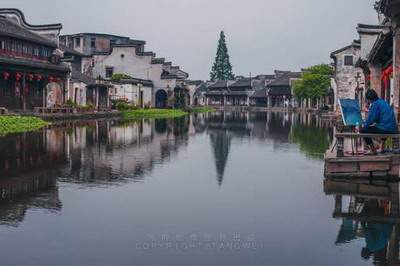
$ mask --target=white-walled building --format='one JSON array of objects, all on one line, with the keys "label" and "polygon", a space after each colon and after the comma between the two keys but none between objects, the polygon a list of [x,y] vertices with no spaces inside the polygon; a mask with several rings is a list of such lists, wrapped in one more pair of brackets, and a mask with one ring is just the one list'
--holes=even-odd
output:
[{"label": "white-walled building", "polygon": [[361,53],[361,46],[360,41],[352,41],[354,42],[350,45],[342,48],[338,50],[331,53],[331,58],[333,59],[334,73],[334,78],[335,86],[331,86],[336,90],[334,92],[336,100],[341,99],[356,99],[358,91],[361,85],[365,83],[365,79],[361,68],[356,66],[356,62],[360,59]]},{"label": "white-walled building", "polygon": [[[85,54],[85,56],[82,61],[82,72],[96,79],[100,78],[102,79],[111,80],[114,74],[124,74],[128,75],[134,79],[147,80],[151,81],[153,85],[151,105],[157,107],[169,107],[172,103],[183,102],[180,100],[170,101],[177,95],[182,95],[182,90],[185,94],[191,89],[187,90],[185,82],[189,75],[177,66],[173,66],[171,62],[165,62],[165,58],[157,58],[154,52],[145,52],[145,41],[133,40],[127,37],[106,34],[84,33],[71,35],[65,35],[61,37],[61,42],[68,47]],[[184,104],[190,104],[186,100]]]},{"label": "white-walled building", "polygon": [[112,100],[120,100],[125,101],[131,104],[140,108],[148,108],[152,106],[152,95],[153,85],[151,81],[132,79],[126,79],[118,82],[112,82],[112,87],[110,95]]}]

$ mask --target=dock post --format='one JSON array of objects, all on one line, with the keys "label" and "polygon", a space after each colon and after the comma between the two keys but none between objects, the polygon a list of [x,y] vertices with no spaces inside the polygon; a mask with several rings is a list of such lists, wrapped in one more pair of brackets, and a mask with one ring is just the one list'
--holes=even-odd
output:
[{"label": "dock post", "polygon": [[337,157],[344,157],[344,138],[342,137],[338,137],[337,140]]},{"label": "dock post", "polygon": [[393,141],[393,152],[397,154],[400,153],[400,144],[399,140],[400,142],[399,138],[394,138],[392,139]]}]

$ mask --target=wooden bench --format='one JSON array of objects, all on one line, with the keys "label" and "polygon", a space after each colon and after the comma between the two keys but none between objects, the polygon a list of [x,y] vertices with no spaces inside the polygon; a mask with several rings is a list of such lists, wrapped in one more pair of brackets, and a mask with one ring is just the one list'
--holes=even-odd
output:
[{"label": "wooden bench", "polygon": [[68,114],[73,113],[73,108],[69,107],[54,107],[50,108],[44,107],[36,107],[35,110],[36,113],[42,114],[46,114],[63,113]]},{"label": "wooden bench", "polygon": [[2,115],[7,114],[8,114],[8,109],[7,109],[4,107],[0,107],[0,114],[4,114]]},{"label": "wooden bench", "polygon": [[337,150],[336,154],[337,158],[344,157],[344,140],[346,139],[350,139],[354,140],[366,138],[379,139],[392,139],[392,149],[394,153],[400,153],[400,134],[375,134],[355,133],[338,133],[334,136],[336,136],[337,142]]}]

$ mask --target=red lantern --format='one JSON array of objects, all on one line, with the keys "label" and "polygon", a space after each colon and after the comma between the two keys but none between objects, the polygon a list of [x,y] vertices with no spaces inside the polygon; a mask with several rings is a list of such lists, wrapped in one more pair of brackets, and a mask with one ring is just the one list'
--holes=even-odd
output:
[{"label": "red lantern", "polygon": [[385,90],[388,89],[391,77],[393,73],[393,65],[388,66],[386,69],[383,70],[381,77],[381,79],[384,83],[384,88]]},{"label": "red lantern", "polygon": [[15,77],[16,81],[20,81],[21,77],[22,79],[22,74],[18,72],[15,74]]},{"label": "red lantern", "polygon": [[30,73],[29,75],[28,73],[28,79],[29,81],[33,81],[34,77],[34,75]]},{"label": "red lantern", "polygon": [[7,80],[9,79],[10,75],[8,72],[4,72],[3,75],[4,79]]},{"label": "red lantern", "polygon": [[38,74],[37,76],[36,74],[36,79],[37,81],[41,81],[43,77],[41,76],[43,75]]}]

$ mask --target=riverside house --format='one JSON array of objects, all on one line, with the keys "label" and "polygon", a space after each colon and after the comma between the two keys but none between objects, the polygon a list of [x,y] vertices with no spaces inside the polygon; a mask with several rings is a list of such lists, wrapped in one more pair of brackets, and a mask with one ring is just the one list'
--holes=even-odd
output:
[{"label": "riverside house", "polygon": [[[130,76],[134,80],[141,80],[152,83],[151,106],[160,108],[169,107],[173,105],[189,105],[191,101],[189,100],[189,90],[186,83],[189,76],[186,72],[182,71],[179,66],[175,66],[170,62],[166,62],[165,58],[158,58],[155,53],[149,51],[145,51],[145,41],[132,39],[128,37],[108,34],[88,33],[78,33],[80,34],[66,35],[61,36],[60,40],[62,44],[85,55],[82,62],[82,72],[86,75],[90,76],[95,79],[101,79],[110,81],[113,85],[112,79],[114,74],[125,74]],[[115,95],[115,91],[111,93],[113,98],[124,97],[124,95]],[[119,88],[119,83],[114,85]],[[117,93],[122,90],[116,90]]]},{"label": "riverside house", "polygon": [[275,71],[276,78],[266,86],[268,90],[267,97],[268,107],[276,107],[283,108],[294,107],[295,103],[292,88],[293,82],[301,78],[301,72],[281,71]]},{"label": "riverside house", "polygon": [[61,62],[58,47],[58,36],[62,26],[61,24],[42,25],[32,25],[27,23],[23,13],[16,9],[0,9],[0,107],[4,107],[12,110],[32,110],[37,107],[50,107],[61,105],[65,102],[66,80],[69,70],[68,66]]},{"label": "riverside house", "polygon": [[378,13],[379,21],[379,25],[372,25],[358,24],[357,29],[359,36],[359,40],[355,40],[352,44],[332,53],[331,56],[334,61],[335,71],[335,99],[344,98],[359,99],[361,105],[365,103],[364,94],[367,89],[371,88],[375,90],[379,96],[387,101],[399,111],[400,103],[400,32],[399,28],[400,22],[400,5],[399,1],[393,0],[381,0],[376,2],[375,8]]},{"label": "riverside house", "polygon": [[382,0],[377,2],[375,7],[379,15],[381,24],[384,28],[380,32],[370,52],[367,60],[369,66],[370,74],[368,78],[370,81],[370,86],[376,90],[379,96],[385,99],[389,102],[399,111],[400,99],[400,32],[399,28],[400,22],[400,17],[399,2],[391,0]]},{"label": "riverside house", "polygon": [[362,68],[361,68],[355,63],[360,60],[361,52],[361,40],[354,40],[351,44],[335,51],[331,53],[330,57],[333,61],[334,71],[334,89],[336,109],[338,103],[338,99],[355,99],[359,97],[358,92],[362,89],[361,85],[365,82]]}]

